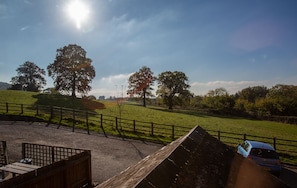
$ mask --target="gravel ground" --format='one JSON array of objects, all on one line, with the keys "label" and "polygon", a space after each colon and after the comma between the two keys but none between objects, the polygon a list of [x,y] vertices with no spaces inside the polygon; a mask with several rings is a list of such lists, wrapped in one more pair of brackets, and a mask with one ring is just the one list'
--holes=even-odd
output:
[{"label": "gravel ground", "polygon": [[[159,144],[128,139],[110,136],[104,136],[106,135],[91,132],[90,135],[80,130],[76,130],[72,133],[72,128],[60,126],[59,130],[57,125],[47,125],[46,123],[38,122],[10,121],[0,121],[0,140],[6,140],[7,142],[9,159],[11,162],[21,160],[21,143],[25,142],[30,143],[58,146],[84,149],[91,150],[92,158],[92,175],[94,184],[100,183],[116,175],[117,175],[128,167],[135,164],[142,159],[163,147],[163,145]],[[279,178],[291,187],[297,187],[297,166],[285,165]]]},{"label": "gravel ground", "polygon": [[18,161],[21,157],[21,143],[25,142],[30,143],[58,146],[76,148],[91,150],[92,160],[92,175],[94,183],[100,183],[119,173],[128,167],[135,164],[142,159],[163,147],[163,145],[135,140],[120,138],[119,137],[105,136],[103,134],[93,133],[88,134],[79,130],[72,131],[72,129],[67,127],[61,127],[57,129],[58,125],[47,125],[46,123],[34,122],[24,122],[0,121],[0,140],[6,140],[8,149],[9,161]]}]

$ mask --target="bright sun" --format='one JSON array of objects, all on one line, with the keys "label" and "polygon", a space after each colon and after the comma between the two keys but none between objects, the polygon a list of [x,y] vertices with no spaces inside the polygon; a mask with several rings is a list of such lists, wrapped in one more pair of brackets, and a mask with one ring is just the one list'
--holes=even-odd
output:
[{"label": "bright sun", "polygon": [[88,7],[82,1],[78,0],[73,0],[75,1],[70,2],[68,6],[67,7],[67,12],[70,17],[75,23],[77,28],[80,29],[81,27],[82,22],[86,21],[88,19],[89,13],[90,12]]}]

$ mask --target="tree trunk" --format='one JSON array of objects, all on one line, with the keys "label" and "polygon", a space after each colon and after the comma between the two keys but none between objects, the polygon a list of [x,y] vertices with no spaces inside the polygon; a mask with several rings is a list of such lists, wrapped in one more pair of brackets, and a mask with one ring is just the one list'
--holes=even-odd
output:
[{"label": "tree trunk", "polygon": [[75,78],[72,82],[72,95],[70,96],[75,97],[76,97],[75,90]]},{"label": "tree trunk", "polygon": [[171,110],[173,109],[173,96],[169,96],[168,99],[168,109]]},{"label": "tree trunk", "polygon": [[144,87],[143,92],[143,106],[146,107],[146,89]]}]

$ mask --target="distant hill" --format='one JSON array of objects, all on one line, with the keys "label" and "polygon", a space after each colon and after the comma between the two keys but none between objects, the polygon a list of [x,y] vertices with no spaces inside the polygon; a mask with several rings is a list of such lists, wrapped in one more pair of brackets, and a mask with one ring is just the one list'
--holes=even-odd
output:
[{"label": "distant hill", "polygon": [[11,85],[7,83],[3,82],[0,82],[0,90],[7,90],[10,86],[11,88]]}]

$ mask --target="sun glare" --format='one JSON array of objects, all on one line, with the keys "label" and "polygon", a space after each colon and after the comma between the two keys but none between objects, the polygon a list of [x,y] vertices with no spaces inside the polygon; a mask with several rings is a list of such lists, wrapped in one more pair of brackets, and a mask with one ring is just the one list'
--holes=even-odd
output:
[{"label": "sun glare", "polygon": [[88,7],[87,7],[85,3],[79,0],[75,0],[71,2],[70,3],[67,7],[67,12],[70,17],[75,23],[77,28],[79,29],[81,28],[81,24],[88,19],[88,16],[90,12]]}]

